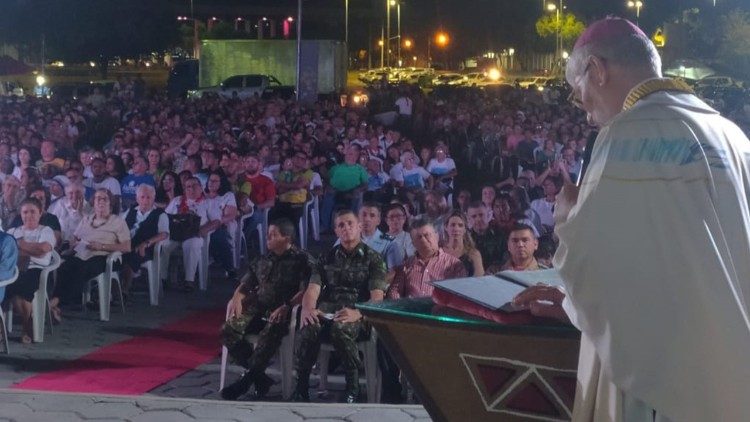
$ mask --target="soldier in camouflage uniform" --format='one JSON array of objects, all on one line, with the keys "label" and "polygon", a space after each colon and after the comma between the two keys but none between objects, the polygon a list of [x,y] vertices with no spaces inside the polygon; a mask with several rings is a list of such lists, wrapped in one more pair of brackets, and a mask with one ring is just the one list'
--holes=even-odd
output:
[{"label": "soldier in camouflage uniform", "polygon": [[297,382],[291,401],[309,401],[308,393],[310,372],[317,358],[322,338],[329,337],[344,366],[346,383],[345,402],[355,403],[359,395],[359,368],[361,364],[356,342],[369,338],[369,329],[363,321],[361,313],[355,309],[355,304],[367,301],[382,301],[386,287],[386,267],[380,254],[361,241],[361,230],[357,216],[353,212],[346,210],[337,213],[334,224],[340,243],[322,257],[319,263],[319,279],[312,278],[302,300],[301,329],[298,335],[301,340],[296,356]]},{"label": "soldier in camouflage uniform", "polygon": [[[268,254],[254,261],[246,278],[235,291],[230,308],[230,318],[224,325],[221,332],[222,343],[227,347],[230,356],[236,363],[245,367],[247,371],[239,380],[223,389],[220,393],[224,399],[233,400],[246,392],[255,383],[257,397],[262,398],[274,382],[264,373],[270,360],[279,348],[283,338],[288,332],[288,321],[291,311],[291,307],[300,302],[304,287],[311,277],[317,279],[317,265],[309,254],[293,245],[295,230],[294,225],[287,220],[280,220],[269,224],[267,240]],[[260,334],[255,349],[249,340],[251,334]]]}]

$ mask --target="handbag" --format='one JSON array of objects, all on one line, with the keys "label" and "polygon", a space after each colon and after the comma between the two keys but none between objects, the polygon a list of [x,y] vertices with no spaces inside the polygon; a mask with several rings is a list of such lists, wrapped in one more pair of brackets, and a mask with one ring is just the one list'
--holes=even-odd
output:
[{"label": "handbag", "polygon": [[194,237],[197,237],[199,233],[201,218],[197,215],[189,212],[186,202],[186,198],[183,196],[178,214],[168,214],[169,221],[170,239],[177,242],[181,242]]}]

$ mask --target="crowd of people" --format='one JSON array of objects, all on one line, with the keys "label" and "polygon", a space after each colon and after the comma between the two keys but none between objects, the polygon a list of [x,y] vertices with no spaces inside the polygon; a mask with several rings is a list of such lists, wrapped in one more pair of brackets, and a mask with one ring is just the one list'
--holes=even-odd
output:
[{"label": "crowd of people", "polygon": [[[30,98],[0,103],[0,220],[4,231],[17,239],[19,279],[5,291],[6,302],[22,316],[24,342],[31,342],[31,304],[40,272],[55,251],[65,259],[49,296],[53,319],[62,323],[64,305],[79,303],[87,280],[104,271],[108,254],[122,252],[123,295],[127,302],[132,281],[160,243],[163,254],[161,276],[168,287],[190,293],[198,285],[204,242],[230,282],[239,281],[221,337],[235,361],[249,370],[221,394],[233,400],[255,385],[256,395],[263,398],[271,383],[264,370],[281,341],[293,305],[301,305],[300,327],[303,340],[297,354],[297,383],[293,400],[307,400],[308,378],[322,339],[332,342],[343,355],[347,401],[357,401],[359,360],[355,342],[368,336],[369,328],[353,305],[362,301],[430,295],[432,281],[444,278],[484,275],[502,270],[529,270],[549,267],[555,248],[553,211],[561,186],[579,178],[587,143],[595,134],[582,112],[564,100],[569,92],[562,85],[546,91],[514,89],[497,92],[462,90],[425,95],[415,87],[383,87],[373,97],[391,98],[400,118],[390,127],[378,115],[325,98],[309,106],[283,99],[170,99],[160,94],[94,93],[88,98],[61,102]],[[336,241],[324,235],[323,254],[315,257],[295,246],[300,219],[313,203],[322,233],[335,233]],[[381,346],[379,360],[385,375],[383,401],[397,402],[402,398],[396,367]],[[181,248],[183,265],[176,280],[167,281],[172,253]],[[250,269],[236,261],[243,230],[248,240]],[[245,333],[261,333],[260,344],[247,345]],[[251,231],[262,230],[265,244],[255,244]]]}]

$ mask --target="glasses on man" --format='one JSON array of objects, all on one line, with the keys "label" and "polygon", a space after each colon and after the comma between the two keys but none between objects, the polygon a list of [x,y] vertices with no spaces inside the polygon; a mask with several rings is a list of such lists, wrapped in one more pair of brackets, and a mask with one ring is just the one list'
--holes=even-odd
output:
[{"label": "glasses on man", "polygon": [[590,68],[591,62],[589,61],[584,70],[574,81],[573,85],[571,87],[571,92],[569,96],[568,95],[568,100],[571,104],[580,109],[583,109],[582,99],[576,95],[576,90],[579,86],[581,81],[586,74]]}]

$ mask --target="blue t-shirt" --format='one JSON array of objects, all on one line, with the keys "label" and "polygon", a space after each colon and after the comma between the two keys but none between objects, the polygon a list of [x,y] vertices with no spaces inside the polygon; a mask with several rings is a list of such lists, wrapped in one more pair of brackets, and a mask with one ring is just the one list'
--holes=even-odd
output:
[{"label": "blue t-shirt", "polygon": [[[18,249],[16,241],[14,237],[4,232],[0,232],[0,281],[4,281],[10,279],[14,273],[18,258]],[[0,287],[0,303],[4,299],[5,293],[5,287]]]},{"label": "blue t-shirt", "polygon": [[128,202],[135,201],[137,187],[142,184],[146,184],[155,187],[155,182],[153,176],[149,174],[146,174],[141,176],[131,175],[126,176],[122,181],[121,186],[121,196],[123,203]]}]

